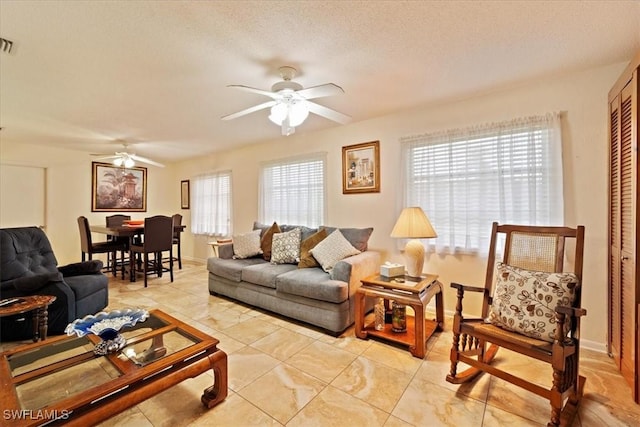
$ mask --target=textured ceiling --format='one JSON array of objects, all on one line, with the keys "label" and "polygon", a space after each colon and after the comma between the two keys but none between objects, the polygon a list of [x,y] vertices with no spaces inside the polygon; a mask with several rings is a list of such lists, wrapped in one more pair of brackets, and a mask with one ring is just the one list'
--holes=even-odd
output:
[{"label": "textured ceiling", "polygon": [[[135,145],[136,153],[161,161],[192,157],[240,145],[281,137],[279,128],[267,120],[267,109],[230,121],[220,121],[220,117],[269,100],[263,96],[225,87],[234,83],[268,90],[279,78],[277,67],[290,64],[300,71],[294,80],[306,87],[332,82],[346,90],[344,95],[319,99],[318,103],[340,111],[359,121],[408,109],[494,91],[536,79],[629,60],[640,50],[640,1],[387,1],[0,1],[0,36],[15,42],[12,54],[0,54],[0,134],[3,142],[47,144],[92,152],[108,152],[119,148],[113,140],[124,139]],[[296,131],[297,134],[341,125],[313,114]]]}]

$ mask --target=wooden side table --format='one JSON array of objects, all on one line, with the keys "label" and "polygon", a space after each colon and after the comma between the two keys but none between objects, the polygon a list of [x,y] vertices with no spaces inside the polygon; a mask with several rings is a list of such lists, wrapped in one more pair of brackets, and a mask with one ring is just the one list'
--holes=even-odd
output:
[{"label": "wooden side table", "polygon": [[[419,358],[424,358],[425,354],[426,342],[435,332],[443,329],[444,321],[444,314],[442,285],[437,279],[438,275],[425,275],[418,279],[405,276],[399,276],[405,281],[400,283],[393,278],[387,278],[378,274],[362,279],[362,286],[356,291],[355,308],[355,333],[358,338],[366,339],[370,336],[377,337],[403,345],[407,346],[412,355]],[[407,330],[403,332],[392,332],[390,324],[385,324],[385,328],[380,331],[376,330],[373,322],[365,325],[365,298],[384,298],[386,303],[391,300],[409,306],[414,310],[415,316],[407,315]],[[436,320],[425,319],[424,308],[435,295],[436,299]]]},{"label": "wooden side table", "polygon": [[27,296],[4,299],[0,301],[0,317],[10,316],[29,312],[33,312],[34,343],[40,339],[44,340],[47,336],[48,324],[48,306],[56,300],[56,296],[42,295],[34,295],[32,296]]}]

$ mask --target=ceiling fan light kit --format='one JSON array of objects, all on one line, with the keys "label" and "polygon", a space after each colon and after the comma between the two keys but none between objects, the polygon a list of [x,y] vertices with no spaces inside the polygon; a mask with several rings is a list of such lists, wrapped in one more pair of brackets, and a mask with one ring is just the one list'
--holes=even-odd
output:
[{"label": "ceiling fan light kit", "polygon": [[332,83],[325,84],[305,89],[299,83],[291,81],[297,71],[293,67],[284,66],[279,69],[283,81],[278,82],[271,86],[271,92],[241,85],[233,85],[227,86],[250,92],[256,93],[270,97],[272,100],[223,117],[222,120],[229,120],[270,107],[269,120],[281,127],[282,135],[287,136],[295,132],[295,128],[303,123],[311,112],[337,122],[344,124],[350,121],[351,117],[310,101],[311,99],[345,93],[342,88]]},{"label": "ceiling fan light kit", "polygon": [[126,151],[117,152],[113,155],[105,154],[92,154],[95,156],[100,156],[95,160],[110,160],[114,166],[119,167],[131,168],[135,166],[136,162],[146,163],[155,166],[160,167],[164,167],[164,165],[144,157],[136,155],[137,154],[126,152],[128,144],[123,142],[124,150]]}]

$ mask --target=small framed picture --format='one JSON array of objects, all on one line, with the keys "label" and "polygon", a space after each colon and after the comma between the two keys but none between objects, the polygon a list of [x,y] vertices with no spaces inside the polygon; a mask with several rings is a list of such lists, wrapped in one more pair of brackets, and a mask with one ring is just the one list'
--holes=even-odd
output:
[{"label": "small framed picture", "polygon": [[190,181],[188,180],[182,180],[181,183],[181,208],[184,209],[189,209],[190,207]]},{"label": "small framed picture", "polygon": [[371,193],[380,192],[380,173],[379,166],[380,162],[379,145],[379,141],[374,141],[342,147],[342,152],[343,194],[362,193]]}]

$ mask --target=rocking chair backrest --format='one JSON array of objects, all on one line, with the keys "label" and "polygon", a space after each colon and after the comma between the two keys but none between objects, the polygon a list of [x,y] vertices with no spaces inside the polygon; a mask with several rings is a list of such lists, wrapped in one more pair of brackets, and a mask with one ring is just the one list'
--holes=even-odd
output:
[{"label": "rocking chair backrest", "polygon": [[[485,284],[486,289],[482,312],[483,317],[487,318],[493,292],[495,266],[497,257],[502,253],[502,262],[511,266],[531,270],[549,272],[560,272],[571,271],[576,274],[579,280],[574,303],[574,307],[581,307],[581,293],[580,288],[582,281],[584,234],[584,227],[580,225],[576,228],[560,227],[509,225],[499,225],[494,221],[491,235]],[[565,251],[565,245],[566,239],[573,239],[575,243],[575,253],[570,257]],[[565,256],[569,261],[573,260],[573,267],[565,269]],[[497,247],[504,242],[504,247]]]}]

